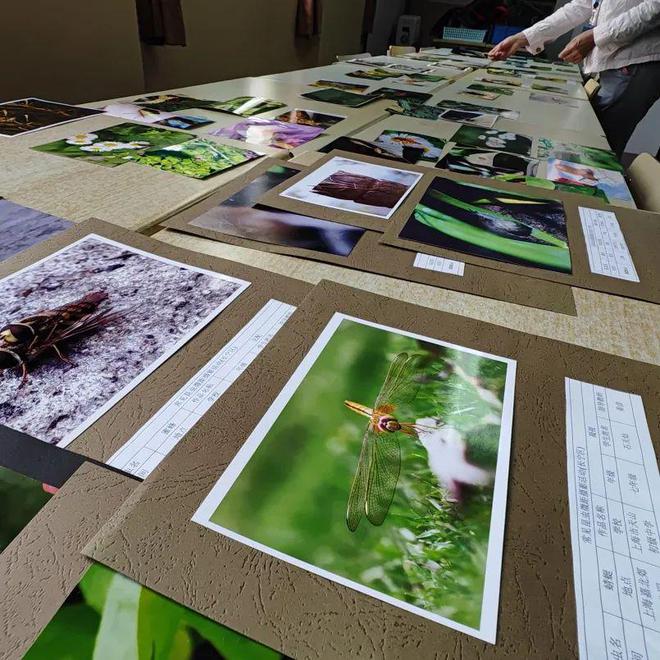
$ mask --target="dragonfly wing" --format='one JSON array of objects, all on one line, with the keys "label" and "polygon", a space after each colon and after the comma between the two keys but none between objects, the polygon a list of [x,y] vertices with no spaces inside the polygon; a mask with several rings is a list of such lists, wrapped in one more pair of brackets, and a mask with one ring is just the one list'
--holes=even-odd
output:
[{"label": "dragonfly wing", "polygon": [[373,525],[381,525],[387,515],[395,493],[401,466],[401,453],[398,439],[396,434],[379,434],[372,442],[370,446],[371,453],[366,491],[366,501],[365,510],[367,518]]},{"label": "dragonfly wing", "polygon": [[400,352],[394,359],[391,364],[374,406],[376,410],[388,405],[395,405],[404,398],[414,398],[415,391],[417,386],[413,379],[416,369],[417,355],[410,355],[405,352]]},{"label": "dragonfly wing", "polygon": [[369,472],[369,465],[371,458],[373,445],[376,439],[376,434],[368,427],[364,437],[356,471],[354,476],[349,495],[346,514],[346,522],[350,531],[354,532],[357,528],[365,510],[365,506],[367,487]]}]

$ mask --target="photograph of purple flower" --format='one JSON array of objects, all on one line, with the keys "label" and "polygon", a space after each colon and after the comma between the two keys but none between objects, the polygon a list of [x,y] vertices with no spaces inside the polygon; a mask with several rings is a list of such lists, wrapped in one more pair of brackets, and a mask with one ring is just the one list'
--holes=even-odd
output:
[{"label": "photograph of purple flower", "polygon": [[313,140],[324,132],[323,128],[298,124],[294,124],[270,119],[249,118],[230,126],[216,129],[209,134],[254,144],[285,149],[292,149]]}]

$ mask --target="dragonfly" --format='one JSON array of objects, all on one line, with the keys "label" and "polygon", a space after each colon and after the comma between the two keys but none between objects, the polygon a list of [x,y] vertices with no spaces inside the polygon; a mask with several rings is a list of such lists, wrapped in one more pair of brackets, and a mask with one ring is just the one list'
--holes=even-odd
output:
[{"label": "dragonfly", "polygon": [[355,532],[364,514],[370,523],[377,526],[384,522],[395,494],[401,467],[400,434],[416,437],[421,427],[417,424],[400,421],[395,415],[397,404],[412,400],[415,396],[417,387],[414,378],[418,356],[402,352],[393,359],[380,391],[372,408],[352,401],[343,402],[349,409],[369,419],[364,436],[356,470],[349,495],[346,514],[346,525],[351,532]]}]

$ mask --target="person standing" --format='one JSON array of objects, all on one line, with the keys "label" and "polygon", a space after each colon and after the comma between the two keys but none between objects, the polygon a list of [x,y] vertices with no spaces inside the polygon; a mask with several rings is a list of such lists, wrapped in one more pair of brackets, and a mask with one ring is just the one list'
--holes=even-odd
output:
[{"label": "person standing", "polygon": [[600,89],[592,101],[611,147],[620,159],[635,128],[660,96],[660,0],[572,0],[543,20],[497,44],[488,54],[492,60],[503,60],[523,48],[534,54],[540,53],[545,45],[578,26],[588,23],[587,29],[571,40],[559,54],[559,58],[567,62],[580,63],[585,74],[599,74]]}]

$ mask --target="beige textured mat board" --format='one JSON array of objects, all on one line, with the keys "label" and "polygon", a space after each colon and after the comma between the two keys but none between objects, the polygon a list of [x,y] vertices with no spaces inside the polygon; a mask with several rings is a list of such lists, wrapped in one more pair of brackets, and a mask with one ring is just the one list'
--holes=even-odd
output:
[{"label": "beige textured mat board", "polygon": [[[571,315],[576,314],[571,288],[526,277],[510,278],[508,274],[472,264],[466,266],[463,276],[459,276],[416,267],[414,253],[379,243],[379,234],[368,230],[359,237],[348,254],[340,254],[322,246],[318,249],[283,244],[287,236],[274,232],[271,241],[264,234],[268,229],[268,218],[264,218],[267,225],[262,229],[247,215],[258,215],[258,211],[245,215],[250,225],[241,236],[239,224],[243,219],[236,214],[236,208],[246,204],[245,200],[237,201],[241,191],[273,167],[305,172],[302,166],[270,160],[265,160],[257,167],[193,206],[167,219],[161,225],[183,232],[240,246],[340,265],[346,267],[432,285]],[[318,222],[319,212],[310,213],[312,223]],[[301,234],[301,241],[309,241],[310,230]],[[233,224],[235,230],[233,234],[222,229]],[[271,184],[264,180],[264,188]],[[341,229],[336,224],[334,230]],[[291,179],[281,184],[286,185]]]},{"label": "beige textured mat board", "polygon": [[[572,569],[565,550],[570,544],[567,503],[564,378],[569,377],[641,395],[650,427],[655,428],[658,420],[657,367],[366,293],[325,281],[317,287],[255,363],[190,433],[185,447],[176,448],[167,463],[145,481],[85,550],[90,556],[224,624],[295,657],[431,656],[460,654],[481,658],[544,656],[550,647],[562,658],[577,654]],[[232,469],[232,461],[335,313],[515,360],[517,365],[510,469],[496,645],[487,644],[321,577],[191,522],[191,518],[222,473]],[[283,449],[280,458],[284,475],[295,469],[305,441],[303,421],[291,439],[291,450]],[[326,499],[315,500],[307,493],[322,520],[328,516]],[[330,450],[323,470],[329,470],[336,460]],[[271,503],[252,498],[255,509]],[[167,506],[164,498],[175,498],[177,507]],[[317,420],[324,410],[310,412]],[[184,564],[185,574],[173,569]]]}]

